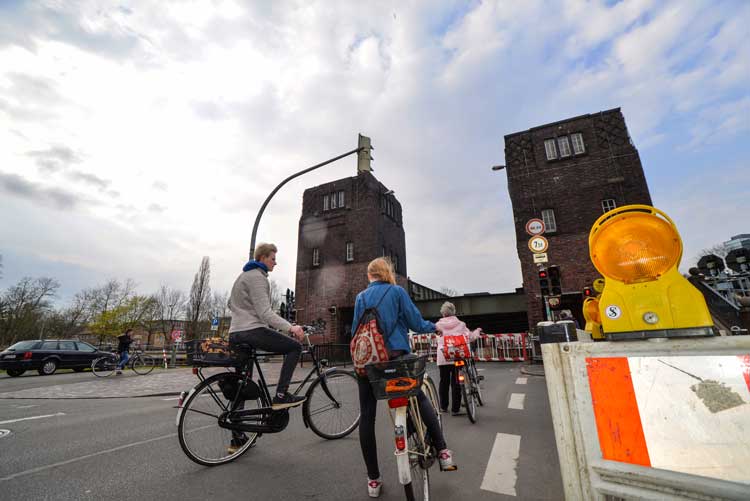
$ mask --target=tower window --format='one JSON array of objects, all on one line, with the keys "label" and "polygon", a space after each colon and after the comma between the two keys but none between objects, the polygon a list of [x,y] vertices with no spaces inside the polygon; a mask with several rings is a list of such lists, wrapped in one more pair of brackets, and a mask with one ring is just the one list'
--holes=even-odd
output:
[{"label": "tower window", "polygon": [[616,203],[614,199],[605,199],[601,202],[603,213],[605,213],[616,208]]},{"label": "tower window", "polygon": [[347,242],[346,245],[346,262],[350,262],[354,261],[354,246],[353,242]]},{"label": "tower window", "polygon": [[549,139],[544,141],[546,156],[547,160],[554,160],[558,158],[554,139]]},{"label": "tower window", "polygon": [[557,232],[554,210],[552,209],[544,209],[541,213],[543,222],[544,222],[546,232]]},{"label": "tower window", "polygon": [[571,155],[571,152],[569,140],[567,136],[562,136],[557,139],[559,149],[559,153],[561,158],[567,157]]},{"label": "tower window", "polygon": [[325,194],[323,198],[323,209],[324,211],[328,211],[330,209],[329,200],[329,195]]},{"label": "tower window", "polygon": [[315,266],[319,266],[320,264],[320,255],[319,250],[318,248],[314,248],[312,252],[312,265]]},{"label": "tower window", "polygon": [[342,208],[345,207],[345,192],[343,191],[339,191],[338,194],[338,207]]},{"label": "tower window", "polygon": [[575,133],[570,135],[573,147],[573,151],[576,155],[580,154],[585,153],[585,148],[583,140],[581,133]]}]

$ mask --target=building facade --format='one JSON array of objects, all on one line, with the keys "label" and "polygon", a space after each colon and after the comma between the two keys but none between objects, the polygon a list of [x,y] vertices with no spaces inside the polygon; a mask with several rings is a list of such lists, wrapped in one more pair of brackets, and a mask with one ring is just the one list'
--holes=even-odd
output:
[{"label": "building facade", "polygon": [[392,193],[368,171],[360,171],[356,176],[338,180],[305,190],[299,228],[295,293],[296,319],[299,324],[317,323],[324,327],[324,342],[347,342],[353,319],[353,309],[356,295],[368,285],[366,270],[369,261],[380,256],[389,256],[394,265],[399,285],[407,287],[407,268],[404,231],[401,205]]},{"label": "building facade", "polygon": [[[558,267],[561,291],[559,310],[569,309],[583,327],[581,290],[599,276],[589,257],[588,238],[592,225],[603,213],[620,206],[632,204],[651,204],[651,198],[638,152],[630,137],[621,110],[617,108],[543,125],[505,136],[505,153],[508,188],[513,209],[518,255],[522,266],[523,286],[527,300],[527,314],[530,327],[554,314],[547,306],[547,301],[542,297],[539,276],[540,267]],[[547,263],[536,265],[528,245],[530,237],[526,232],[526,223],[533,218],[543,219],[546,229],[544,236],[548,240]]]}]

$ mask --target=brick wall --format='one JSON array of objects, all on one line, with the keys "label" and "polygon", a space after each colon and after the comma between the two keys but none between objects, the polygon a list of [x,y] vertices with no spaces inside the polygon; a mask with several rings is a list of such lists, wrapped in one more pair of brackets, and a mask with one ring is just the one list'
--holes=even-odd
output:
[{"label": "brick wall", "polygon": [[[543,319],[543,307],[538,280],[538,271],[527,245],[529,238],[524,226],[530,218],[541,218],[542,209],[554,209],[557,231],[543,235],[549,240],[548,265],[559,265],[563,293],[579,292],[596,278],[600,276],[590,261],[588,249],[588,236],[592,225],[603,212],[601,202],[605,199],[614,199],[618,207],[630,204],[651,204],[651,198],[637,149],[632,143],[621,110],[617,109],[576,117],[505,136],[505,153],[509,192],[513,208],[518,253],[522,266],[523,286],[527,296],[529,326]],[[545,140],[575,134],[581,133],[585,147],[585,153],[548,162],[545,151]]]}]

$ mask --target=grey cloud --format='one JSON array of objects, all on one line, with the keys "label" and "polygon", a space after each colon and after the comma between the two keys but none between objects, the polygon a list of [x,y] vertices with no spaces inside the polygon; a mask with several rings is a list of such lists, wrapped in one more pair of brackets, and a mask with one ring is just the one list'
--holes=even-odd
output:
[{"label": "grey cloud", "polygon": [[39,121],[55,117],[55,106],[65,102],[64,97],[59,93],[53,80],[21,73],[9,73],[5,75],[10,84],[4,88],[0,87],[4,97],[0,102],[0,110],[6,113],[12,118],[19,121],[26,121],[30,120]]},{"label": "grey cloud", "polygon": [[34,158],[36,163],[42,170],[50,172],[55,172],[68,167],[72,164],[81,162],[81,157],[71,149],[65,146],[54,146],[44,150],[38,150],[27,152],[27,156]]},{"label": "grey cloud", "polygon": [[168,189],[168,185],[165,182],[161,181],[155,181],[152,185],[154,189],[161,191],[165,191],[165,193]]},{"label": "grey cloud", "polygon": [[[7,45],[18,45],[35,52],[38,40],[50,39],[69,44],[90,52],[118,57],[124,57],[137,50],[141,45],[141,37],[115,21],[108,12],[101,9],[91,12],[84,12],[84,8],[75,3],[63,2],[64,3],[12,2],[0,2],[0,47]],[[92,24],[106,27],[101,31],[94,31],[88,28]],[[124,14],[122,9],[117,10]]]},{"label": "grey cloud", "polygon": [[161,213],[165,211],[166,207],[160,205],[155,203],[153,203],[148,206],[148,210],[151,212],[157,213]]},{"label": "grey cloud", "polygon": [[72,171],[67,174],[67,177],[72,180],[82,182],[98,188],[103,191],[112,183],[108,180],[106,180],[92,174],[79,171]]},{"label": "grey cloud", "polygon": [[45,205],[52,206],[53,208],[69,210],[78,205],[81,201],[78,196],[70,192],[56,188],[46,188],[17,175],[0,173],[0,191],[9,195],[22,198]]}]

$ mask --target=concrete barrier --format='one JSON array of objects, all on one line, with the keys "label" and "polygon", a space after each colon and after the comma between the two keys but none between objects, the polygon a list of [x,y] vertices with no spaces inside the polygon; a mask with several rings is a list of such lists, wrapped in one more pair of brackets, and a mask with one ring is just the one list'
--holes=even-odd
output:
[{"label": "concrete barrier", "polygon": [[747,443],[750,426],[750,339],[743,337],[703,338],[617,342],[544,344],[542,348],[546,378],[566,500],[654,499],[750,499],[750,448]]}]

